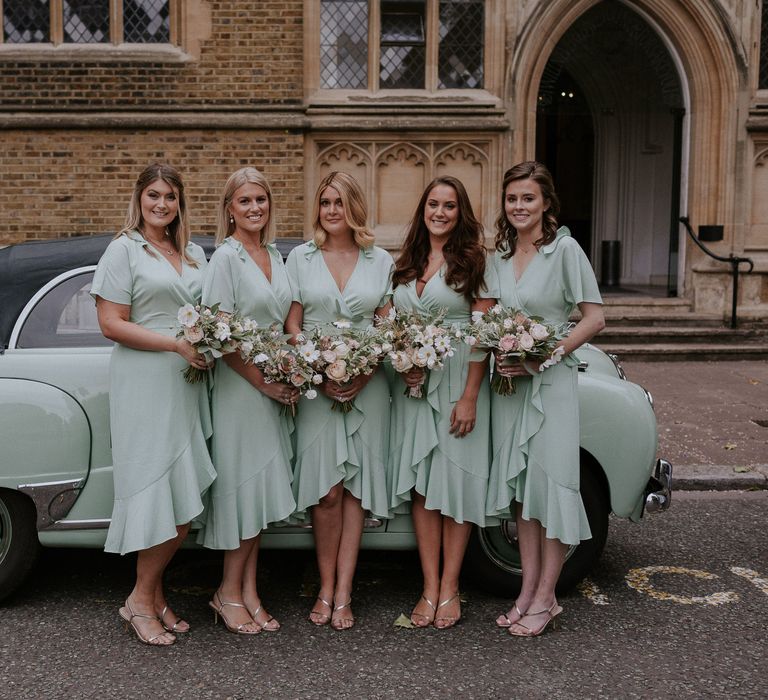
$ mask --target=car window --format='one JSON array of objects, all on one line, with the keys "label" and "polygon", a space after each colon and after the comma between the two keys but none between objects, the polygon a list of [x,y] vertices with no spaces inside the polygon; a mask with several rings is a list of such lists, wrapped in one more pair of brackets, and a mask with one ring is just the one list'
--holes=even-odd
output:
[{"label": "car window", "polygon": [[17,342],[18,348],[56,348],[107,346],[113,344],[102,335],[99,328],[94,300],[89,293],[94,271],[88,271],[65,280],[48,291],[36,304],[23,324]]}]

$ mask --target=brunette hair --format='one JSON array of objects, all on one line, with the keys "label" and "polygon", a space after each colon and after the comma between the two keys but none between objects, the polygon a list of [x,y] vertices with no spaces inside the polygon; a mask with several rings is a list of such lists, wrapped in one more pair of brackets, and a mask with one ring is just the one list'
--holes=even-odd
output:
[{"label": "brunette hair", "polygon": [[455,191],[458,205],[458,219],[443,248],[447,269],[445,279],[446,283],[472,303],[485,287],[484,279],[486,256],[483,240],[483,226],[475,217],[469,197],[461,181],[452,176],[440,176],[428,184],[421,197],[408,227],[406,237],[393,274],[393,285],[405,284],[420,277],[426,269],[430,250],[429,232],[424,221],[424,211],[430,192],[439,185],[449,186]]},{"label": "brunette hair", "polygon": [[525,179],[529,179],[537,183],[541,190],[542,196],[547,207],[542,218],[542,237],[533,242],[537,248],[552,242],[556,236],[558,225],[557,217],[560,211],[560,203],[556,193],[552,176],[546,166],[536,161],[525,161],[513,166],[504,173],[501,191],[501,208],[496,223],[495,249],[503,253],[502,258],[507,259],[515,253],[517,239],[517,232],[506,216],[505,207],[506,189],[511,182]]},{"label": "brunette hair", "polygon": [[332,171],[322,179],[318,187],[314,198],[313,213],[313,237],[316,245],[321,248],[325,242],[327,235],[320,222],[320,200],[325,189],[329,187],[337,189],[343,205],[345,223],[352,229],[356,245],[360,248],[368,248],[374,244],[374,235],[367,225],[368,212],[364,194],[358,182],[351,176],[346,173],[338,171]]},{"label": "brunette hair", "polygon": [[[154,163],[145,168],[137,178],[128,207],[123,228],[114,236],[117,238],[131,231],[136,231],[143,235],[144,220],[141,211],[141,196],[146,188],[159,178],[174,190],[178,197],[178,211],[176,217],[166,228],[167,235],[186,263],[197,268],[197,262],[187,255],[186,249],[190,239],[190,232],[183,180],[178,170],[168,164]],[[146,246],[146,250],[149,255],[157,257],[151,246]]]},{"label": "brunette hair", "polygon": [[260,243],[265,244],[275,240],[276,230],[272,192],[267,178],[258,170],[252,167],[244,167],[231,174],[226,182],[220,198],[217,214],[217,221],[216,244],[220,244],[226,238],[232,235],[235,230],[235,225],[231,218],[229,210],[235,191],[245,184],[250,183],[260,186],[264,189],[267,195],[269,206],[269,216],[266,224],[260,233]]}]

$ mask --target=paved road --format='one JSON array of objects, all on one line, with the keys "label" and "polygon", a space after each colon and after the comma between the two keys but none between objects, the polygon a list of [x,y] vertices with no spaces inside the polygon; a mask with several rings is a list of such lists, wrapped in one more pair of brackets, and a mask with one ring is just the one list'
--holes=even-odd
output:
[{"label": "paved road", "polygon": [[560,628],[537,639],[513,639],[494,627],[491,620],[509,603],[467,586],[463,622],[452,631],[396,629],[392,624],[400,612],[407,612],[420,591],[416,555],[367,552],[361,561],[354,602],[359,624],[347,634],[313,627],[304,620],[316,580],[311,553],[265,552],[262,569],[262,593],[285,626],[280,633],[243,639],[213,626],[206,604],[218,575],[219,556],[207,552],[183,551],[169,572],[172,599],[194,625],[194,632],[167,650],[145,648],[121,630],[116,613],[131,578],[132,561],[94,551],[48,550],[25,589],[0,607],[0,698],[19,700],[30,698],[328,698],[640,698],[765,697],[766,623],[768,616],[768,492],[681,493],[668,513],[649,518],[639,525],[613,519],[606,551],[587,588],[560,599],[565,609]]}]

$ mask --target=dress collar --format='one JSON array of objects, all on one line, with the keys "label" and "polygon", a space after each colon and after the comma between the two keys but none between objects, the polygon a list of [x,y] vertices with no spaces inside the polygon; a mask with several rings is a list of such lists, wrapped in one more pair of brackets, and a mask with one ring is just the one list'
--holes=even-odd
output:
[{"label": "dress collar", "polygon": [[559,243],[563,238],[571,236],[569,229],[565,226],[560,226],[557,231],[555,239],[550,243],[541,247],[540,252],[546,255],[553,253],[556,249]]},{"label": "dress collar", "polygon": [[[224,239],[224,241],[219,245],[227,245],[233,249],[241,260],[245,261],[248,254],[243,245],[242,242],[230,235]],[[280,256],[280,254],[275,243],[271,242],[263,245],[263,247],[267,250],[271,257]]]},{"label": "dress collar", "polygon": [[[319,249],[314,240],[309,240],[305,245],[306,249],[304,255],[306,259],[310,259]],[[373,249],[373,245],[363,248],[358,248],[362,253],[365,258],[369,260],[372,259],[374,254]]]},{"label": "dress collar", "polygon": [[[140,244],[141,246],[146,247],[150,245],[149,241],[136,230],[127,230],[124,235],[135,242]],[[194,244],[191,241],[187,243],[187,250]]]}]

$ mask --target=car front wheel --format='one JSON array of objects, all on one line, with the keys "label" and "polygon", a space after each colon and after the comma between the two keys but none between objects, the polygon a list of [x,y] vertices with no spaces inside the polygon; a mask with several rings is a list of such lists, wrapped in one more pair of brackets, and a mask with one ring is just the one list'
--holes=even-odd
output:
[{"label": "car front wheel", "polygon": [[19,587],[35,563],[39,547],[36,529],[36,515],[34,506],[29,499],[15,491],[0,489],[0,600],[4,599]]},{"label": "car front wheel", "polygon": [[[517,596],[523,581],[515,520],[506,520],[499,526],[474,529],[466,553],[464,571],[477,585],[491,594],[507,597]],[[566,560],[557,585],[557,593],[563,593],[572,588],[587,575],[597,562],[606,543],[610,506],[606,489],[595,469],[583,465],[581,471],[581,493],[593,537],[567,549]]]}]

